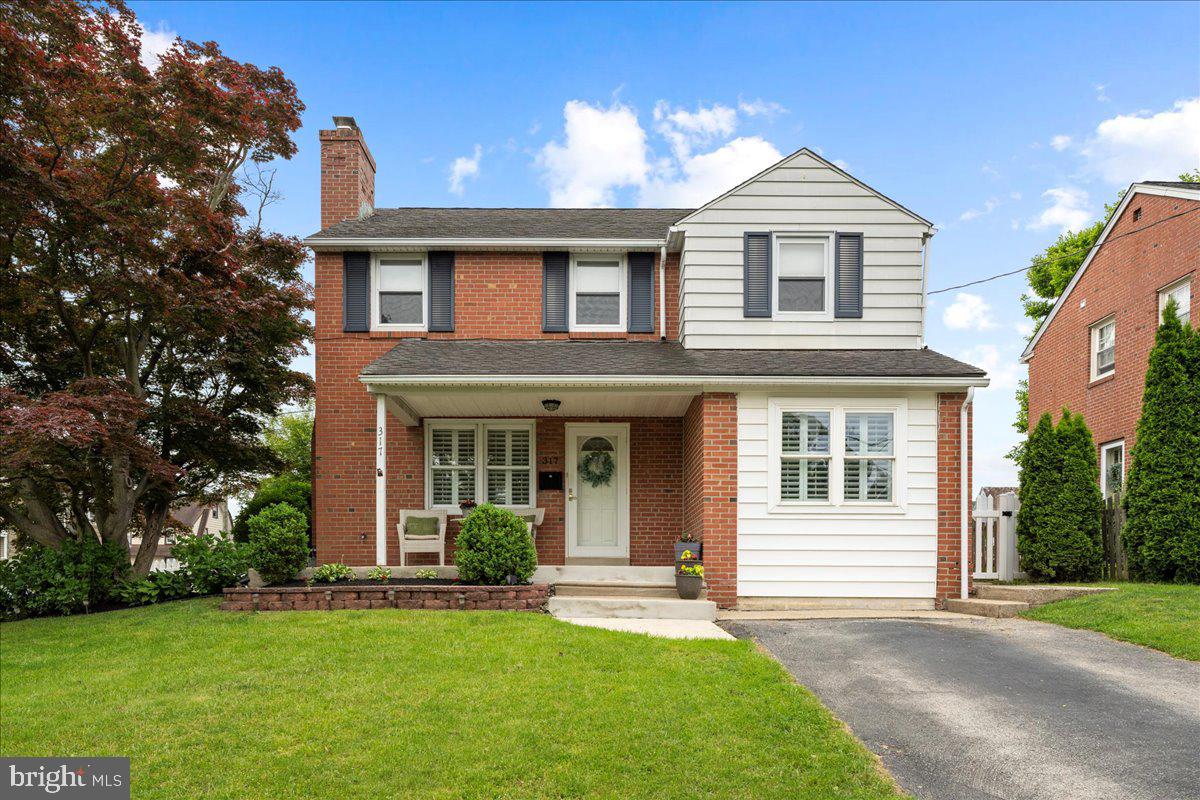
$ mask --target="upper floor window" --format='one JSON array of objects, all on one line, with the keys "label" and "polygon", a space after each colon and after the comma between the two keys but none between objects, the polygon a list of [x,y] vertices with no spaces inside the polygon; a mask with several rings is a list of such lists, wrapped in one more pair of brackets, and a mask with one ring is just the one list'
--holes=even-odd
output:
[{"label": "upper floor window", "polygon": [[408,255],[383,255],[376,257],[373,278],[372,313],[373,327],[379,329],[417,330],[425,326],[425,287],[427,283],[425,255],[421,254]]},{"label": "upper floor window", "polygon": [[571,294],[571,329],[582,331],[617,331],[624,330],[626,308],[625,285],[625,260],[620,256],[579,254],[572,257],[569,285]]},{"label": "upper floor window", "polygon": [[1158,304],[1158,320],[1161,325],[1162,315],[1169,299],[1175,299],[1177,306],[1177,311],[1179,318],[1184,325],[1188,324],[1190,320],[1190,279],[1184,279],[1159,291]]},{"label": "upper floor window", "polygon": [[1091,332],[1091,375],[1092,381],[1110,374],[1115,371],[1115,334],[1116,326],[1115,319],[1108,319],[1092,327]]},{"label": "upper floor window", "polygon": [[830,236],[775,234],[776,289],[775,296],[775,313],[784,315],[795,314],[823,315],[830,309],[832,284],[830,277],[832,261],[832,247]]}]

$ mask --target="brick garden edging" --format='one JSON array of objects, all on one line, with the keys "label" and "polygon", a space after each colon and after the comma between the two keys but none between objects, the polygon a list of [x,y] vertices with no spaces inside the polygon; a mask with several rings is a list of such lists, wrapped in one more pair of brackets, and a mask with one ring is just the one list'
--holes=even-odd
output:
[{"label": "brick garden edging", "polygon": [[517,586],[384,586],[377,588],[366,586],[322,586],[302,587],[226,588],[220,609],[228,611],[273,611],[389,608],[437,610],[512,610],[539,611],[546,605],[550,591],[549,583]]}]

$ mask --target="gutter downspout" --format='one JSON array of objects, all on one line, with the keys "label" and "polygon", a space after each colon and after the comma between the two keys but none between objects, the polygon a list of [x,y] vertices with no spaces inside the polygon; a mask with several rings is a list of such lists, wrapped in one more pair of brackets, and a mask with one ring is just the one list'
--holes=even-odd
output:
[{"label": "gutter downspout", "polygon": [[922,344],[924,341],[924,332],[926,323],[927,305],[927,282],[929,251],[931,247],[931,241],[936,230],[926,234],[922,237],[921,293],[921,318]]},{"label": "gutter downspout", "polygon": [[970,489],[967,466],[969,434],[968,427],[968,413],[973,401],[974,387],[968,387],[966,397],[960,410],[960,481],[961,489],[960,508],[961,514],[960,557],[961,599],[969,599],[969,562],[968,545],[970,533],[969,499]]},{"label": "gutter downspout", "polygon": [[665,243],[660,248],[659,273],[659,322],[660,340],[666,341],[667,336],[666,325],[665,288],[665,263],[667,256],[667,247]]}]

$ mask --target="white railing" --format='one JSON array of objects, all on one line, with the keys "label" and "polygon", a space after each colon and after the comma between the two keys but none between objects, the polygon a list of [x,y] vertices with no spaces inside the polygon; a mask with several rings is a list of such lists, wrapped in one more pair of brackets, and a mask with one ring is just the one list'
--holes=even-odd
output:
[{"label": "white railing", "polygon": [[1010,581],[1020,576],[1016,546],[1016,515],[1019,505],[1016,495],[1010,492],[1000,495],[997,503],[991,495],[981,492],[977,497],[973,506],[974,532],[974,578]]}]

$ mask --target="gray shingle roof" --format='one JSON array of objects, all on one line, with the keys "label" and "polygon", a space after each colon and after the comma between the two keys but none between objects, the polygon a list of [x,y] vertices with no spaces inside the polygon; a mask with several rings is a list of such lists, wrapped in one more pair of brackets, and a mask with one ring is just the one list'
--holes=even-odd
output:
[{"label": "gray shingle roof", "polygon": [[360,238],[521,238],[538,239],[575,238],[600,239],[665,239],[670,225],[690,213],[690,209],[593,208],[554,209],[537,208],[380,208],[368,217],[343,221],[313,235],[309,239]]},{"label": "gray shingle roof", "polygon": [[1193,182],[1171,181],[1142,181],[1142,183],[1149,185],[1189,189],[1195,189],[1200,190],[1200,183]]},{"label": "gray shingle roof", "polygon": [[363,369],[363,376],[413,375],[417,376],[456,375],[637,376],[792,377],[799,376],[842,377],[914,377],[979,378],[987,374],[982,370],[927,349],[891,350],[806,350],[686,349],[676,342],[617,342],[546,340],[440,340],[406,339]]}]

